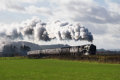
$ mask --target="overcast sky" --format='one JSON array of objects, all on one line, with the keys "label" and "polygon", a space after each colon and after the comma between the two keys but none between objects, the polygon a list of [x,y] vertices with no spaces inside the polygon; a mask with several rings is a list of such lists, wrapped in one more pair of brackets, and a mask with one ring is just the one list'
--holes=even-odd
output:
[{"label": "overcast sky", "polygon": [[[86,27],[92,32],[94,39],[93,43],[97,45],[98,48],[113,49],[120,49],[120,0],[0,0],[0,22],[1,28],[4,26],[1,26],[7,24],[19,23],[27,19],[29,19],[35,16],[39,17],[43,22],[45,22],[55,20],[59,20],[73,22],[79,22]],[[77,43],[78,45],[78,42]]]}]

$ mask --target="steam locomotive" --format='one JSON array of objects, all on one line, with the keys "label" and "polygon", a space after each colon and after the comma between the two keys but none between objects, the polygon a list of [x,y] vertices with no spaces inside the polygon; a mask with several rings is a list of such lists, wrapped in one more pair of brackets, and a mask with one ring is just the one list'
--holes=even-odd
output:
[{"label": "steam locomotive", "polygon": [[59,56],[63,55],[61,56],[66,55],[73,55],[71,56],[79,55],[77,56],[82,55],[95,55],[96,53],[96,46],[92,44],[88,44],[86,45],[76,46],[72,46],[59,48],[51,49],[37,50],[33,51],[29,51],[27,54],[28,57],[38,57],[49,56],[54,55]]}]

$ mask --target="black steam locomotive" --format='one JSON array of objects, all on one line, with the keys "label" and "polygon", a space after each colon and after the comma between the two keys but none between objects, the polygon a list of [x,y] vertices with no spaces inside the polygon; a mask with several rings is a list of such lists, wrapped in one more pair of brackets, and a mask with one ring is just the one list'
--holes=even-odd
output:
[{"label": "black steam locomotive", "polygon": [[82,55],[95,55],[96,53],[96,46],[92,44],[86,44],[88,45],[77,46],[63,47],[62,48],[48,49],[41,50],[29,51],[27,54],[28,57],[38,57],[49,56],[54,55],[59,56],[63,55],[61,56],[66,55],[73,55],[71,56],[79,55],[77,56]]}]

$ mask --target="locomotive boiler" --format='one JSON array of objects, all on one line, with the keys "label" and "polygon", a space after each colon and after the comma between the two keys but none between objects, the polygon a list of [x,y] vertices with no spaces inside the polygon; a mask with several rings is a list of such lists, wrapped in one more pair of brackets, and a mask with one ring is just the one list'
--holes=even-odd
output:
[{"label": "locomotive boiler", "polygon": [[30,51],[27,53],[28,57],[41,57],[54,55],[58,56],[67,55],[75,56],[79,55],[77,56],[84,55],[95,55],[96,53],[96,46],[92,44],[86,44],[88,45],[74,46],[64,47],[60,48],[48,49],[40,50]]}]

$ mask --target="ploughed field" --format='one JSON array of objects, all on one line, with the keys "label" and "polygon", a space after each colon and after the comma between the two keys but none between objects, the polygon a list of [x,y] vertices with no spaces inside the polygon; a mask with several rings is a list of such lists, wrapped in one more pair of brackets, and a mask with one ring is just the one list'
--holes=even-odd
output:
[{"label": "ploughed field", "polygon": [[67,60],[49,59],[35,59],[19,58],[13,57],[15,58],[6,57],[8,58],[0,58],[0,80],[120,80],[120,64],[106,64],[94,62],[89,62],[73,61]]}]

